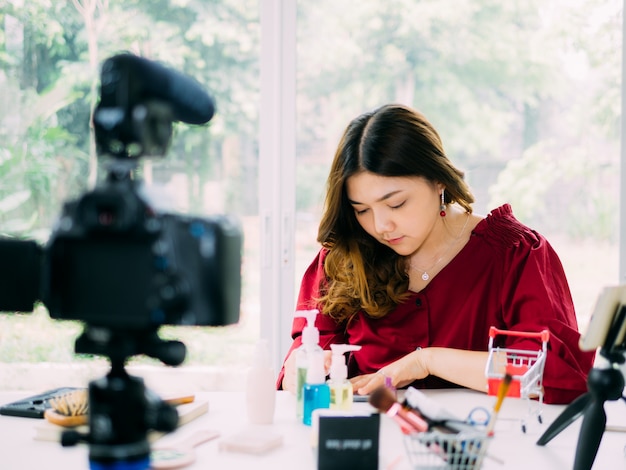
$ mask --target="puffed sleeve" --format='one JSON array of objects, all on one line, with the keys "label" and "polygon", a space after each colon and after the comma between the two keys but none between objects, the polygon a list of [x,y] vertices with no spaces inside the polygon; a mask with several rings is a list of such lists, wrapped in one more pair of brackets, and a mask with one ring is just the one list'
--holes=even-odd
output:
[{"label": "puffed sleeve", "polygon": [[[523,226],[513,218],[512,224],[518,224],[519,230],[516,242],[506,250],[505,257],[502,292],[502,312],[504,325],[508,330],[537,332],[547,328],[550,334],[543,377],[544,399],[546,403],[568,403],[587,391],[586,379],[593,363],[595,352],[582,352],[579,347],[580,334],[578,328],[573,301],[562,264],[554,249],[543,236]],[[539,350],[540,345],[535,340],[509,336],[505,347],[526,350]]]},{"label": "puffed sleeve", "polygon": [[[320,285],[325,282],[325,277],[323,263],[327,250],[321,249],[318,253],[305,272],[302,279],[299,292],[296,310],[308,310],[316,308],[321,311],[320,305],[317,300],[320,296]],[[327,315],[319,314],[316,318],[315,326],[318,328],[320,335],[319,345],[324,349],[330,349],[330,344],[336,343],[341,344],[347,342],[343,331],[337,323]],[[294,317],[291,334],[293,342],[285,357],[285,361],[293,350],[297,349],[302,343],[301,338],[302,331],[306,324],[306,319],[301,317]],[[284,374],[284,366],[279,373],[277,379],[276,388],[281,390]]]}]

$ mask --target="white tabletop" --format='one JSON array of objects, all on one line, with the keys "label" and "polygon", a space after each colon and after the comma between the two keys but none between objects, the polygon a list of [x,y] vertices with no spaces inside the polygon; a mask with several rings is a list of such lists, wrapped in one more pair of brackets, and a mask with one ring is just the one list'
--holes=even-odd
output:
[{"label": "white tabletop", "polygon": [[[256,470],[292,468],[316,470],[316,459],[311,446],[311,427],[298,422],[295,416],[295,398],[288,392],[278,392],[274,424],[255,427],[248,425],[243,392],[201,392],[196,395],[196,400],[209,400],[209,412],[161,439],[158,443],[177,442],[196,430],[213,429],[221,433],[219,438],[199,446],[196,450],[196,460],[190,469],[241,469],[249,467]],[[528,404],[525,400],[507,398],[502,406],[495,430],[495,436],[489,447],[489,456],[484,460],[482,468],[487,470],[548,469],[572,469],[581,419],[576,420],[543,448],[535,444],[539,437],[564,408],[564,406],[542,405],[543,425],[539,424],[534,417],[528,415]],[[88,469],[87,446],[83,444],[64,449],[60,444],[33,439],[35,428],[43,420],[27,418],[0,416],[0,468],[4,470],[43,469],[49,470]],[[251,427],[263,433],[277,433],[283,436],[283,445],[264,455],[253,455],[219,451],[219,441]],[[400,429],[394,421],[383,414],[381,421],[379,470],[410,470],[411,466],[406,454]],[[476,406],[492,408],[494,397],[466,390],[432,390],[428,395],[459,416],[464,417]],[[626,433],[605,431],[593,469],[626,468],[624,450],[626,443]],[[609,425],[626,425],[626,403],[620,401],[605,403]],[[0,405],[30,396],[28,392],[0,392]],[[521,418],[529,418],[527,432],[521,432]],[[366,403],[355,403],[356,409],[366,409],[371,406]]]}]

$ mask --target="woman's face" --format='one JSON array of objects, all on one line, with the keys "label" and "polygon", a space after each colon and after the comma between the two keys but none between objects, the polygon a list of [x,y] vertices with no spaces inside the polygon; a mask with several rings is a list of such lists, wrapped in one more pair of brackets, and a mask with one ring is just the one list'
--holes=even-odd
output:
[{"label": "woman's face", "polygon": [[440,215],[440,186],[420,177],[386,177],[367,172],[362,172],[348,178],[346,182],[347,196],[353,207],[357,220],[366,232],[383,244],[388,246],[400,255],[407,256],[418,250],[430,236]]}]

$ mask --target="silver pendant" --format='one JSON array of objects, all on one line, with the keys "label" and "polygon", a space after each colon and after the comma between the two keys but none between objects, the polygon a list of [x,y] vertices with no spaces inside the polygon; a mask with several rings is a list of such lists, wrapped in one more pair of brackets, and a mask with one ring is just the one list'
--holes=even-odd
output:
[{"label": "silver pendant", "polygon": [[422,280],[426,281],[429,280],[430,277],[427,272],[424,272],[421,277],[422,279]]}]

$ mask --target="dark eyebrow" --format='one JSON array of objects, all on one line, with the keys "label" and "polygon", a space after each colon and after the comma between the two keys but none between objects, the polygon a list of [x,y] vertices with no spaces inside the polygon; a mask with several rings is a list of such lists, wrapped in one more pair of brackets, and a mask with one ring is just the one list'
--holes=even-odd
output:
[{"label": "dark eyebrow", "polygon": [[[392,197],[393,196],[401,192],[401,190],[397,190],[391,192],[384,195],[375,202],[381,202]],[[351,205],[364,205],[364,204],[359,202],[348,199]]]}]

